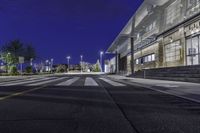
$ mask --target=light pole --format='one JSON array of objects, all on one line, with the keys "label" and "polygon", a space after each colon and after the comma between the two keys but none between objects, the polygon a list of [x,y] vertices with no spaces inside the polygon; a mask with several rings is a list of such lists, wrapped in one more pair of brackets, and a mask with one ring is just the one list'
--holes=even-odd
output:
[{"label": "light pole", "polygon": [[81,74],[83,71],[83,67],[82,69],[83,61],[83,55],[80,56],[81,60]]},{"label": "light pole", "polygon": [[70,70],[70,61],[71,57],[69,56],[66,57],[68,61],[68,73]]},{"label": "light pole", "polygon": [[52,73],[54,71],[52,70],[53,68],[53,63],[54,59],[52,57],[51,60],[51,68],[50,69]]},{"label": "light pole", "polygon": [[33,66],[33,58],[31,58],[30,61],[30,66]]},{"label": "light pole", "polygon": [[9,51],[6,56],[6,73],[8,73],[8,60],[9,56],[11,53]]},{"label": "light pole", "polygon": [[49,60],[46,60],[46,72],[50,71],[49,70]]},{"label": "light pole", "polygon": [[101,68],[101,72],[103,72],[102,64],[103,62],[102,63],[102,59],[104,52],[102,50],[100,53],[100,60]]}]

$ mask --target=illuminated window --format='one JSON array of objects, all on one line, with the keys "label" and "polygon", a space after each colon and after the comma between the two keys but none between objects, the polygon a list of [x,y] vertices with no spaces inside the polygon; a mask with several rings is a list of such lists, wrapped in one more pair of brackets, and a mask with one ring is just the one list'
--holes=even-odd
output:
[{"label": "illuminated window", "polygon": [[155,54],[152,54],[152,61],[155,61]]},{"label": "illuminated window", "polygon": [[148,56],[145,56],[144,58],[144,62],[148,62]]},{"label": "illuminated window", "polygon": [[136,59],[136,64],[139,64],[139,59]]},{"label": "illuminated window", "polygon": [[138,59],[136,59],[136,64],[141,64],[155,61],[155,54],[149,54],[151,55],[147,55],[142,57]]}]

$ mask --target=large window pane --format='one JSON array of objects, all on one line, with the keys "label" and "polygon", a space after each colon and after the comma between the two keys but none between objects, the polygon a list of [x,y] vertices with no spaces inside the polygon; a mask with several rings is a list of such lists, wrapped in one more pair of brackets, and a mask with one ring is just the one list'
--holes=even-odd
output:
[{"label": "large window pane", "polygon": [[195,50],[195,53],[193,54],[198,54],[199,53],[198,42],[198,37],[194,37],[192,40],[192,46]]},{"label": "large window pane", "polygon": [[166,62],[174,61],[179,60],[180,60],[180,55],[181,57],[180,52],[180,47],[181,49],[180,41],[176,41],[178,42],[175,42],[165,45],[165,56]]},{"label": "large window pane", "polygon": [[199,59],[198,55],[194,55],[196,56],[193,56],[193,65],[198,65],[199,63]]}]

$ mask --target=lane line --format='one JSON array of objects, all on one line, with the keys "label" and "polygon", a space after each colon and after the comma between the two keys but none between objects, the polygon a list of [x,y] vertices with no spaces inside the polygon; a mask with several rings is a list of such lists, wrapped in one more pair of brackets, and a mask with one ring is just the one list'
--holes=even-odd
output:
[{"label": "lane line", "polygon": [[27,93],[35,91],[46,87],[47,86],[42,86],[40,87],[35,88],[28,90],[24,91],[11,94],[7,96],[1,97],[0,96],[0,101],[1,101],[11,98],[18,96],[23,95]]},{"label": "lane line", "polygon": [[68,86],[72,85],[72,84],[80,79],[80,77],[75,77],[73,78],[68,80],[64,82],[62,82],[54,86]]},{"label": "lane line", "polygon": [[59,78],[55,79],[56,78],[48,80],[43,82],[39,82],[31,84],[24,85],[27,86],[36,86],[45,84],[58,81],[66,78],[67,77],[61,77],[63,78]]},{"label": "lane line", "polygon": [[91,77],[87,77],[85,81],[84,87],[85,86],[99,86],[96,81],[92,78]]},{"label": "lane line", "polygon": [[120,87],[127,86],[125,84],[119,83],[105,78],[98,78],[100,79],[112,85],[113,86]]}]

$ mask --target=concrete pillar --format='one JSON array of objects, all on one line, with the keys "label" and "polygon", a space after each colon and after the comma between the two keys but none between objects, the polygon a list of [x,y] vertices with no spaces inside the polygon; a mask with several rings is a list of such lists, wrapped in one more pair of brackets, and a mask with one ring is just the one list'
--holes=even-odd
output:
[{"label": "concrete pillar", "polygon": [[116,74],[119,73],[119,55],[117,51],[116,54],[116,59],[115,57],[116,61],[115,62],[117,63],[115,64],[116,66]]},{"label": "concrete pillar", "polygon": [[134,75],[134,38],[133,37],[129,38],[131,39],[130,43],[131,41],[131,74]]}]

